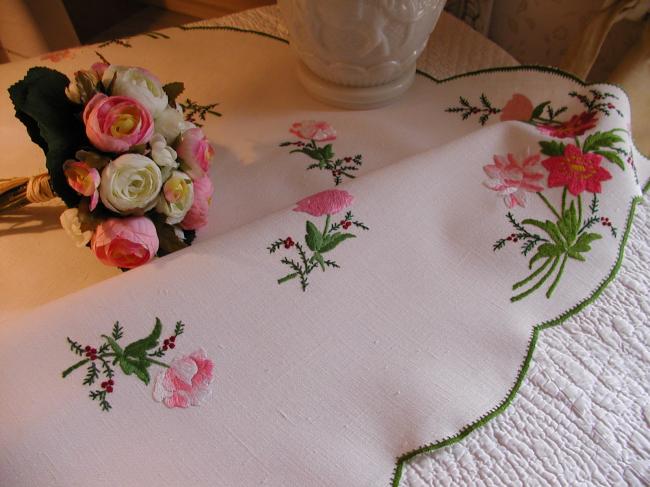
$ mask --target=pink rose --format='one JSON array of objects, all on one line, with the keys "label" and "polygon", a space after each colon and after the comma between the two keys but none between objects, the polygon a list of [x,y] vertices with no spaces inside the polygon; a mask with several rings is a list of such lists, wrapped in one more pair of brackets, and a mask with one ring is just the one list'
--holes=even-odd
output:
[{"label": "pink rose", "polygon": [[101,62],[96,62],[91,65],[91,69],[96,72],[100,79],[101,79],[104,73],[109,66],[108,64]]},{"label": "pink rose", "polygon": [[348,207],[353,202],[353,196],[346,191],[333,189],[323,191],[303,199],[296,203],[296,208],[292,211],[308,213],[313,216],[318,217],[328,214],[332,215],[337,213]]},{"label": "pink rose", "polygon": [[213,147],[200,128],[190,128],[181,134],[175,147],[178,156],[182,161],[181,167],[194,181],[202,178],[209,168],[211,160],[215,152]]},{"label": "pink rose", "polygon": [[179,407],[183,408],[200,405],[211,393],[210,385],[213,381],[213,362],[207,358],[206,352],[201,348],[189,355],[180,357],[172,361],[170,367],[159,373],[155,380],[153,391],[153,398],[158,402],[162,402],[169,408]]},{"label": "pink rose", "polygon": [[90,166],[87,163],[69,160],[64,163],[63,168],[68,184],[76,191],[82,195],[91,197],[90,204],[90,211],[94,210],[99,200],[99,194],[98,189],[100,182],[100,175],[97,169]]},{"label": "pink rose", "polygon": [[519,94],[514,94],[510,100],[506,104],[502,110],[500,117],[501,121],[517,120],[518,121],[529,121],[532,115],[533,109],[533,105],[530,99],[523,95]]},{"label": "pink rose", "polygon": [[109,218],[97,226],[91,241],[91,248],[99,260],[106,265],[130,269],[149,262],[156,254],[159,246],[159,242],[155,227],[152,221],[146,217],[130,217],[128,218]]},{"label": "pink rose", "polygon": [[97,148],[103,151],[120,153],[128,151],[131,147],[143,144],[149,141],[153,134],[154,126],[151,114],[138,102],[130,98],[121,96],[107,96],[98,92],[87,104],[83,113],[83,119],[86,126],[86,133],[91,143]]},{"label": "pink rose", "polygon": [[299,122],[293,123],[289,131],[300,138],[322,142],[336,139],[336,131],[329,123],[322,121],[306,120]]},{"label": "pink rose", "polygon": [[204,175],[203,177],[194,181],[194,199],[193,204],[180,225],[184,230],[195,230],[207,225],[207,220],[208,212],[214,190],[213,185],[208,175]]}]

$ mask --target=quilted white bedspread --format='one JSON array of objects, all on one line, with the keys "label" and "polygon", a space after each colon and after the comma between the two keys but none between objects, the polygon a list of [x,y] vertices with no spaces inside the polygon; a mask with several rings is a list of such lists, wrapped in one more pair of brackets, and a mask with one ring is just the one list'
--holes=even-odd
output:
[{"label": "quilted white bedspread", "polygon": [[[512,405],[502,414],[455,445],[418,457],[405,468],[401,487],[413,487],[453,485],[500,486],[506,485],[635,486],[650,485],[650,207],[647,202],[637,207],[637,214],[627,247],[624,262],[616,279],[591,306],[562,325],[542,331],[527,377]],[[419,68],[441,78],[465,71],[514,63],[513,59],[483,39],[477,43],[477,34],[444,13],[431,43],[420,59]],[[266,32],[283,37],[288,35],[274,6],[222,19],[217,23]]]}]

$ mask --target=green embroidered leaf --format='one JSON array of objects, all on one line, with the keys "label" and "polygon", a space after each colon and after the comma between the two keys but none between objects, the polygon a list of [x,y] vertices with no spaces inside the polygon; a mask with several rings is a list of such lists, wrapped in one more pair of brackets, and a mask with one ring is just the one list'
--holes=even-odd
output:
[{"label": "green embroidered leaf", "polygon": [[147,385],[149,384],[150,380],[150,376],[147,369],[147,366],[142,364],[143,363],[139,363],[135,368],[134,370],[137,377]]},{"label": "green embroidered leaf", "polygon": [[578,216],[576,211],[574,202],[572,201],[569,209],[565,211],[562,219],[557,222],[557,226],[564,239],[565,242],[570,243],[574,241],[577,235],[579,228]]},{"label": "green embroidered leaf", "polygon": [[590,244],[594,241],[602,238],[601,234],[593,233],[583,233],[578,239],[575,244],[570,247],[570,253],[583,253],[587,252],[591,250],[591,246]]},{"label": "green embroidered leaf", "polygon": [[181,82],[174,82],[163,85],[163,89],[168,97],[168,102],[170,107],[175,108],[176,104],[176,100],[180,94],[184,91],[184,84]]},{"label": "green embroidered leaf", "polygon": [[564,246],[564,242],[561,233],[556,224],[548,220],[544,222],[538,220],[532,219],[526,219],[522,221],[522,225],[531,225],[539,228],[545,231],[553,241],[557,244]]},{"label": "green embroidered leaf", "polygon": [[597,150],[592,152],[600,155],[611,162],[619,166],[623,170],[625,170],[625,164],[616,151],[611,151]]},{"label": "green embroidered leaf", "polygon": [[319,252],[316,252],[313,256],[313,257],[319,264],[323,271],[325,271],[325,262],[322,256]]},{"label": "green embroidered leaf", "polygon": [[122,357],[119,361],[119,365],[122,370],[126,375],[130,375],[134,373],[136,366],[134,362],[129,359],[125,357]]},{"label": "green embroidered leaf", "polygon": [[323,242],[322,235],[315,225],[309,220],[306,223],[306,233],[305,240],[309,249],[315,252],[319,250]]},{"label": "green embroidered leaf", "polygon": [[338,232],[332,235],[331,234],[329,241],[320,248],[320,253],[325,253],[332,250],[342,242],[347,239],[352,238],[356,238],[356,235],[348,233],[340,233]]},{"label": "green embroidered leaf", "polygon": [[557,257],[563,254],[564,250],[562,246],[549,243],[544,243],[538,247],[536,253],[529,262],[529,269],[532,269],[534,263],[542,258]]},{"label": "green embroidered leaf", "polygon": [[107,342],[117,357],[121,357],[123,355],[123,351],[121,347],[119,345],[114,338],[106,335],[102,335],[102,336]]},{"label": "green embroidered leaf", "polygon": [[321,152],[323,159],[328,160],[332,159],[334,157],[334,153],[332,148],[332,144],[326,144],[321,150]]},{"label": "green embroidered leaf", "polygon": [[531,119],[533,119],[537,118],[543,114],[545,107],[551,103],[550,101],[545,101],[535,107],[531,115]]},{"label": "green embroidered leaf", "polygon": [[144,357],[147,350],[155,348],[158,344],[158,340],[162,330],[162,324],[159,318],[157,318],[152,332],[146,337],[136,341],[128,345],[124,350],[124,356]]},{"label": "green embroidered leaf", "polygon": [[555,156],[559,156],[563,155],[565,147],[563,143],[553,140],[551,141],[540,141],[539,144],[541,148],[540,151],[541,153],[551,157]]},{"label": "green embroidered leaf", "polygon": [[587,137],[583,144],[583,152],[592,152],[603,147],[613,148],[614,144],[619,143],[624,143],[624,139],[615,133],[618,131],[625,131],[622,129],[612,129],[612,130],[604,132],[599,131]]}]

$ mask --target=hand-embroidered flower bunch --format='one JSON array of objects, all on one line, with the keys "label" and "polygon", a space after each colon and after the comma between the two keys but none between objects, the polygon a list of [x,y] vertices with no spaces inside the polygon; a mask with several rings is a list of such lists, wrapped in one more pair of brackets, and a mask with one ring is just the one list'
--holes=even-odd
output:
[{"label": "hand-embroidered flower bunch", "polygon": [[340,268],[334,260],[325,259],[323,255],[333,250],[345,240],[357,237],[347,230],[353,227],[365,230],[369,229],[366,225],[355,219],[351,211],[347,211],[340,221],[331,224],[331,217],[349,207],[353,200],[353,196],[345,191],[332,189],[321,192],[299,201],[294,211],[307,213],[315,217],[326,217],[321,231],[314,222],[307,220],[306,225],[305,246],[300,242],[295,241],[291,236],[279,238],[266,248],[272,254],[281,249],[290,250],[295,246],[299,259],[285,257],[280,261],[290,269],[290,273],[278,280],[279,285],[295,278],[299,278],[302,289],[304,292],[309,284],[308,275],[318,267],[324,272],[328,268]]},{"label": "hand-embroidered flower bunch", "polygon": [[297,147],[289,153],[301,153],[306,155],[316,162],[307,166],[307,170],[317,169],[331,172],[335,185],[339,185],[345,177],[351,179],[355,178],[354,172],[358,171],[362,165],[362,155],[348,156],[341,158],[335,158],[332,143],[321,145],[317,143],[336,140],[336,131],[327,122],[308,120],[294,123],[290,129],[291,133],[304,140],[283,142],[280,147],[293,146]]},{"label": "hand-embroidered flower bunch", "polygon": [[209,386],[213,379],[212,372],[213,364],[201,348],[187,356],[177,358],[169,365],[159,360],[176,347],[178,337],[183,334],[185,326],[181,321],[177,322],[173,333],[164,339],[162,345],[158,342],[162,332],[162,323],[157,317],[150,335],[123,346],[119,343],[125,333],[118,321],[114,325],[110,335],[102,335],[102,342],[96,346],[82,344],[68,337],[67,341],[71,350],[74,354],[83,358],[62,372],[63,379],[80,367],[86,367],[86,374],[82,384],[91,388],[100,386],[89,391],[90,400],[97,401],[102,411],[109,411],[112,407],[108,400],[108,395],[113,393],[116,387],[116,365],[127,376],[134,375],[148,386],[151,379],[149,368],[154,365],[162,367],[166,369],[157,376],[154,388],[154,399],[170,407],[186,407],[199,404],[210,392]]},{"label": "hand-embroidered flower bunch", "polygon": [[[602,192],[602,183],[611,179],[613,175],[601,164],[605,160],[625,170],[624,158],[630,159],[627,151],[617,145],[626,143],[619,133],[627,131],[618,128],[607,131],[597,131],[581,139],[583,135],[595,127],[599,113],[609,116],[611,109],[621,114],[608,99],[615,96],[590,89],[590,96],[571,92],[570,96],[578,99],[588,109],[564,122],[556,121],[557,115],[566,111],[565,106],[555,112],[547,101],[533,109],[532,104],[524,95],[515,94],[502,111],[502,120],[519,120],[536,125],[541,132],[556,139],[572,139],[572,143],[551,140],[539,141],[540,154],[533,154],[519,159],[512,154],[494,156],[494,163],[485,165],[483,169],[489,178],[484,184],[501,196],[509,209],[526,206],[528,193],[535,193],[554,217],[544,220],[529,218],[518,221],[511,210],[505,216],[515,231],[494,243],[493,250],[500,250],[508,244],[521,242],[520,253],[525,256],[536,251],[529,261],[530,274],[513,285],[513,291],[525,289],[512,297],[512,301],[523,299],[543,286],[551,278],[545,297],[550,298],[559,283],[569,259],[585,261],[585,254],[590,251],[592,242],[602,238],[601,234],[590,230],[598,223],[607,228],[613,237],[617,238],[617,230],[608,217],[600,215],[598,194]],[[547,196],[545,188],[562,187],[560,206],[554,205]],[[593,194],[589,203],[584,202],[582,196],[584,192]],[[544,187],[544,175],[548,178]],[[547,117],[542,116],[546,108]]]}]

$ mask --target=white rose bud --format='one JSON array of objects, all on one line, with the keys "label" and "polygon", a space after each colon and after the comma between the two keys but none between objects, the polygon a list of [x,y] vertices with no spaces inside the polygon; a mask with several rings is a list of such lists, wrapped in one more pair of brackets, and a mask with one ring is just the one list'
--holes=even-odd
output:
[{"label": "white rose bud", "polygon": [[177,154],[175,150],[167,145],[166,139],[160,134],[154,134],[150,142],[151,148],[151,158],[161,167],[168,167],[177,168],[179,164],[177,161]]},{"label": "white rose bud", "polygon": [[118,95],[130,97],[141,103],[151,114],[155,118],[164,111],[168,103],[168,99],[167,95],[163,89],[161,83],[155,75],[142,68],[117,66],[111,65],[105,71],[102,78],[102,82],[105,87],[109,87],[115,75],[115,81],[112,86],[111,95]]},{"label": "white rose bud", "polygon": [[66,233],[73,239],[77,247],[85,247],[91,239],[93,232],[92,230],[82,230],[82,219],[78,208],[70,208],[61,213],[60,220],[61,224]]},{"label": "white rose bud", "polygon": [[156,117],[154,121],[154,128],[155,132],[162,135],[166,140],[168,144],[173,144],[174,142],[181,133],[182,129],[185,125],[183,114],[178,110],[167,106],[161,114]]},{"label": "white rose bud", "polygon": [[108,164],[102,172],[99,190],[101,200],[105,206],[111,210],[122,214],[143,213],[154,207],[162,186],[162,175],[159,167],[153,160],[140,154],[129,153],[120,156]]},{"label": "white rose bud", "polygon": [[157,211],[167,216],[166,223],[173,225],[181,222],[192,206],[194,198],[193,184],[191,178],[185,173],[181,171],[173,171],[171,175],[163,186],[163,192],[159,195],[156,207]]},{"label": "white rose bud", "polygon": [[81,96],[77,85],[75,81],[71,81],[65,89],[65,94],[70,101],[76,104],[81,104]]}]

